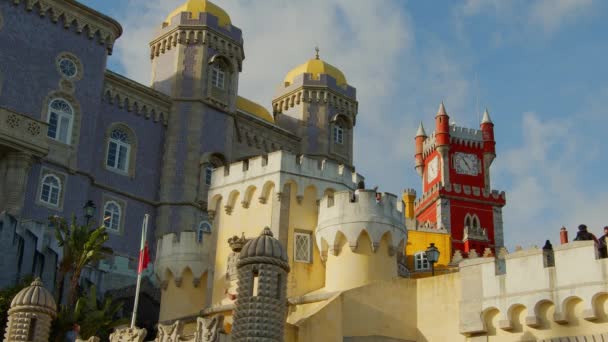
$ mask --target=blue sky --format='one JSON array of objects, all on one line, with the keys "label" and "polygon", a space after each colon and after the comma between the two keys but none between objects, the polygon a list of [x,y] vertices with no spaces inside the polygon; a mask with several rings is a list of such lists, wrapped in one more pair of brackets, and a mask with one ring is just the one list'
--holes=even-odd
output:
[{"label": "blue sky", "polygon": [[[608,165],[608,157],[602,144],[608,117],[608,72],[607,61],[608,2],[589,0],[478,0],[456,1],[325,0],[297,1],[260,0],[215,0],[230,14],[233,24],[243,29],[246,58],[240,80],[240,93],[269,107],[274,91],[289,70],[313,56],[315,44],[321,47],[321,58],[342,69],[350,84],[357,88],[360,108],[356,129],[355,164],[371,185],[379,185],[383,191],[398,193],[409,186],[421,191],[421,181],[413,169],[414,135],[419,122],[423,120],[428,132],[432,131],[433,117],[440,102],[444,100],[449,115],[459,126],[478,127],[479,114],[487,105],[495,125],[498,155],[492,170],[492,187],[507,192],[507,205],[504,210],[505,234],[508,247],[542,245],[547,238],[558,244],[558,229],[565,224],[573,238],[578,223],[587,223],[597,235],[607,222],[608,190],[603,171]],[[177,0],[88,0],[82,2],[120,21],[125,30],[109,61],[109,67],[145,84],[149,83],[149,55],[147,43],[165,16],[182,2]]]}]

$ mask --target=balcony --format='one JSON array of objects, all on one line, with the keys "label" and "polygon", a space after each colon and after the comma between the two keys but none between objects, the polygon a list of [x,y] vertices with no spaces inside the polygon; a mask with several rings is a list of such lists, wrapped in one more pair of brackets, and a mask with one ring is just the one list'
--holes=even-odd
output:
[{"label": "balcony", "polygon": [[3,150],[14,150],[26,152],[39,157],[45,156],[49,151],[47,135],[48,127],[47,123],[32,118],[22,114],[18,113],[6,108],[0,107],[0,153]]}]

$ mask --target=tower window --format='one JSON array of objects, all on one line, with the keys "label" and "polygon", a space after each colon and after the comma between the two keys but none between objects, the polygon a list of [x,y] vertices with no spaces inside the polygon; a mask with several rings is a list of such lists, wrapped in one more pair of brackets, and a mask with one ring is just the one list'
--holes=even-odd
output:
[{"label": "tower window", "polygon": [[58,177],[54,175],[50,174],[45,176],[42,180],[42,188],[40,194],[40,201],[47,204],[54,206],[59,206],[59,201],[61,190],[61,183]]},{"label": "tower window", "polygon": [[116,128],[112,131],[108,143],[108,148],[106,162],[107,167],[124,173],[128,171],[131,146],[128,135],[124,130]]},{"label": "tower window", "polygon": [[252,296],[256,297],[257,295],[258,297],[259,285],[259,273],[257,270],[253,270],[252,279]]},{"label": "tower window", "polygon": [[213,170],[213,166],[211,165],[207,165],[204,170],[205,174],[205,184],[207,185],[211,185]]},{"label": "tower window", "polygon": [[211,71],[212,85],[217,88],[222,89],[224,89],[225,83],[225,74],[224,70],[222,70],[221,66],[217,65],[213,66]]},{"label": "tower window", "polygon": [[71,140],[70,137],[72,128],[73,110],[69,103],[62,99],[56,99],[51,101],[48,110],[48,120],[49,126],[47,136],[65,144],[69,144]]},{"label": "tower window", "polygon": [[119,204],[114,201],[107,201],[104,207],[104,212],[103,223],[106,228],[115,231],[119,231],[121,218],[121,208]]},{"label": "tower window", "polygon": [[211,232],[211,225],[206,221],[201,221],[197,229],[197,241],[198,243],[202,243],[203,242],[204,234],[210,234]]},{"label": "tower window", "polygon": [[336,126],[333,127],[334,142],[338,144],[343,144],[344,140],[344,129],[341,127],[336,125]]},{"label": "tower window", "polygon": [[295,240],[294,241],[294,247],[295,251],[294,256],[296,262],[308,263],[312,263],[312,246],[311,242],[312,238],[310,233],[304,233],[296,232],[294,235]]},{"label": "tower window", "polygon": [[426,254],[426,252],[423,251],[415,253],[414,257],[415,265],[415,270],[418,271],[428,270],[430,267]]}]

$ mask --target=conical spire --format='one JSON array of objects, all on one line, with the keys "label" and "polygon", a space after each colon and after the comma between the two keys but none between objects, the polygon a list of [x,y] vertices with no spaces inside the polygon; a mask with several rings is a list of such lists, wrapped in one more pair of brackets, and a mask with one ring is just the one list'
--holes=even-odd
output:
[{"label": "conical spire", "polygon": [[421,121],[416,134],[416,137],[422,136],[423,137],[427,137],[426,133],[424,129],[422,121]]},{"label": "conical spire", "polygon": [[481,124],[488,123],[493,123],[490,117],[488,109],[486,108],[483,115],[482,119]]},{"label": "conical spire", "polygon": [[447,111],[446,113],[445,107],[443,101],[442,101],[440,105],[437,113],[436,116],[447,116]]}]

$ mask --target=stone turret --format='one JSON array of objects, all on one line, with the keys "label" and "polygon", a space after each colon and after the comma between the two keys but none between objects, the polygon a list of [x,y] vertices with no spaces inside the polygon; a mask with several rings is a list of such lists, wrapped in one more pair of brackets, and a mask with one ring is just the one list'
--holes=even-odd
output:
[{"label": "stone turret", "polygon": [[38,277],[30,286],[20,291],[11,302],[11,306],[8,312],[8,322],[5,334],[5,342],[27,341],[34,342],[44,342],[48,341],[51,323],[57,312],[57,307],[52,295],[49,291],[44,288],[41,281]]},{"label": "stone turret", "polygon": [[327,195],[322,199],[320,204],[318,225],[315,232],[317,245],[326,261],[326,281],[325,288],[330,291],[343,290],[364,285],[376,280],[389,280],[397,276],[397,255],[403,252],[407,239],[407,232],[405,226],[405,216],[403,212],[403,203],[396,195],[385,193],[380,194],[372,190],[360,190],[355,197],[349,191],[335,192],[333,199]]},{"label": "stone turret", "polygon": [[270,229],[266,227],[259,237],[247,242],[241,251],[237,265],[238,273],[238,297],[236,304],[232,334],[232,341],[270,342],[274,341],[279,342],[284,341],[284,328],[287,311],[286,287],[287,275],[290,269],[288,262],[287,252],[278,240],[274,238]]}]

